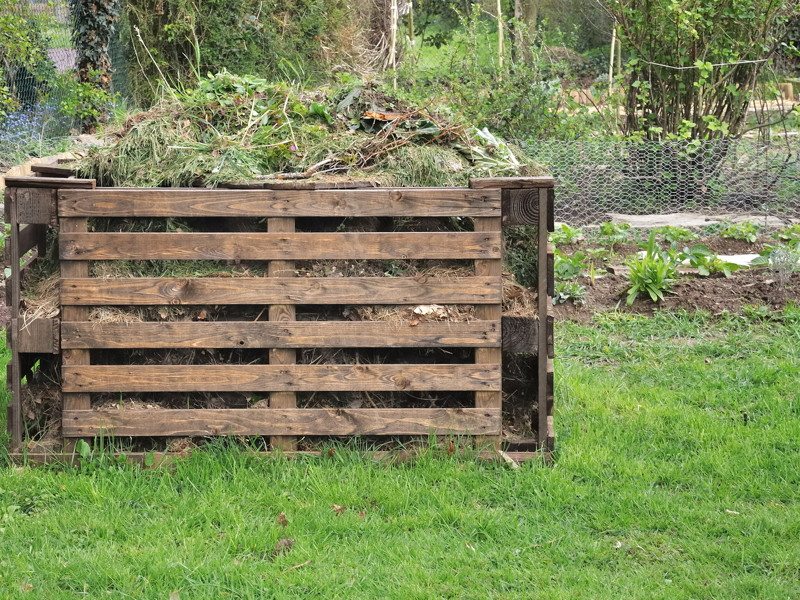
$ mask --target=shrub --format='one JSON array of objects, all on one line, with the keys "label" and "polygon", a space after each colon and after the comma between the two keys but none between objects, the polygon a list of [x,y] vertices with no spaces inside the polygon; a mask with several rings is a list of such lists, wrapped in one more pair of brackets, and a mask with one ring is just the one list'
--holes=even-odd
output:
[{"label": "shrub", "polygon": [[630,269],[629,280],[630,286],[627,296],[627,304],[631,305],[640,294],[646,293],[654,303],[664,299],[664,294],[672,288],[678,276],[677,269],[678,261],[669,253],[661,251],[657,246],[655,240],[655,233],[651,231],[644,256],[632,258],[626,263]]}]

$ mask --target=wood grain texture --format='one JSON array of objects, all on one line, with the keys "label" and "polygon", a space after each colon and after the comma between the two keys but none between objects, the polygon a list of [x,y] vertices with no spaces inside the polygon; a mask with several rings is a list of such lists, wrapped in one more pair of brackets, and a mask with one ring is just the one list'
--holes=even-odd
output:
[{"label": "wood grain texture", "polygon": [[[274,304],[269,307],[268,314],[269,321],[273,323],[288,323],[295,320],[295,306],[290,304]],[[297,351],[292,348],[273,347],[268,352],[268,362],[272,365],[290,365],[296,363]],[[296,408],[296,394],[292,391],[275,391],[270,394],[269,403],[270,409],[281,408]],[[268,262],[267,277],[290,277],[294,275],[294,262],[281,260]],[[295,232],[295,220],[291,218],[267,218],[268,233],[280,233]],[[296,438],[289,436],[274,436],[269,440],[272,448],[284,450],[296,450]]]},{"label": "wood grain texture", "polygon": [[[61,302],[65,305],[149,305],[172,304],[312,304],[327,305],[368,303],[400,305],[415,304],[481,304],[501,302],[501,278],[497,276],[484,277],[418,278],[367,277],[363,278],[296,278],[292,277],[246,278],[121,278],[117,279],[71,278],[61,280]],[[62,262],[62,270],[72,261]]]},{"label": "wood grain texture", "polygon": [[5,177],[5,187],[13,187],[54,188],[63,189],[69,188],[92,189],[96,187],[96,183],[94,179],[63,178],[57,177]]},{"label": "wood grain texture", "polygon": [[[20,226],[17,213],[18,205],[17,198],[20,191],[14,190],[11,194],[6,196],[9,203],[10,223],[10,234],[9,239],[10,249],[11,285],[10,324],[13,340],[19,339],[19,315],[21,290],[20,245]],[[23,432],[21,392],[21,385],[22,371],[19,350],[12,346],[10,376],[11,400],[9,404],[7,425],[11,440],[11,448],[16,449],[21,448]]]},{"label": "wood grain texture", "polygon": [[[494,365],[500,370],[502,362],[502,350],[498,347],[492,348],[476,348],[475,353],[475,364],[480,365]],[[475,392],[475,408],[487,408],[500,409],[502,405],[502,394],[501,390],[487,391]],[[502,275],[502,260],[475,260],[475,276],[499,277]],[[481,320],[500,321],[502,314],[502,304],[495,304],[476,306],[476,316]],[[500,218],[475,218],[474,223],[475,231],[487,232],[500,231],[502,224]],[[500,447],[500,436],[490,436],[480,441],[481,445],[487,445],[496,448]]]},{"label": "wood grain texture", "polygon": [[281,436],[324,435],[344,436],[359,435],[500,434],[501,416],[499,409],[283,409],[177,409],[155,410],[94,410],[64,411],[63,432],[66,437],[106,435],[119,436],[205,436],[228,435],[277,435]]},{"label": "wood grain texture", "polygon": [[31,164],[31,172],[45,176],[58,177],[56,178],[72,177],[76,175],[76,170],[72,167],[59,166],[57,162],[51,163]]},{"label": "wood grain texture", "polygon": [[53,189],[31,188],[17,188],[18,214],[19,223],[39,224],[46,225],[54,223],[56,212],[56,191]]},{"label": "wood grain texture", "polygon": [[[91,322],[62,322],[62,348],[148,349],[153,348],[370,348],[395,347],[498,347],[500,343],[500,331],[496,321],[475,321],[467,323],[431,322],[414,325],[406,323],[327,321],[277,322],[180,322],[104,323]],[[506,344],[506,316],[503,320],[503,344]],[[528,348],[536,348],[532,340]]]},{"label": "wood grain texture", "polygon": [[514,189],[537,188],[550,188],[554,186],[554,178],[547,176],[535,176],[531,177],[499,177],[475,178],[470,180],[470,188],[475,189]]},{"label": "wood grain texture", "polygon": [[[548,430],[548,423],[547,396],[548,392],[547,377],[548,351],[547,327],[540,327],[538,332],[537,357],[537,421],[535,428],[541,451],[547,450]],[[549,235],[546,227],[538,227],[538,236],[537,311],[540,322],[546,322],[551,304],[552,274],[549,247]],[[543,222],[547,222],[548,200],[548,189],[539,189],[539,212]],[[546,260],[544,252],[548,252]]]},{"label": "wood grain texture", "polygon": [[113,233],[63,233],[58,237],[61,260],[294,260],[361,259],[397,260],[406,259],[499,259],[501,254],[501,237],[498,231],[481,233],[466,232],[394,233]]},{"label": "wood grain texture", "polygon": [[469,364],[379,364],[335,365],[152,365],[142,366],[120,365],[62,366],[62,389],[66,392],[178,392],[195,391],[222,392],[231,391],[257,392],[278,391],[460,391],[491,390],[500,393],[500,364],[473,365]]},{"label": "wood grain texture", "polygon": [[462,189],[419,188],[303,191],[171,189],[125,189],[101,188],[93,191],[64,191],[59,194],[59,215],[64,216],[208,217],[293,217],[410,216],[425,217],[476,216],[500,216],[500,194],[498,190],[482,191]]},{"label": "wood grain texture", "polygon": [[38,318],[26,321],[19,329],[15,343],[18,352],[24,353],[59,354],[59,320],[54,318]]},{"label": "wood grain texture", "polygon": [[534,225],[538,225],[539,221],[539,192],[537,188],[531,189],[515,189],[503,190],[502,205],[502,217],[504,226]]}]

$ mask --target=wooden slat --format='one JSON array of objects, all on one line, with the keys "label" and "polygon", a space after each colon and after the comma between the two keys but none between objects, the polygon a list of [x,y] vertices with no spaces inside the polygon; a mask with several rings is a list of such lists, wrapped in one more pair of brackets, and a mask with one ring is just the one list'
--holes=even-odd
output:
[{"label": "wooden slat", "polygon": [[[17,241],[17,247],[18,255],[21,257],[38,245],[42,231],[41,226],[29,224],[20,226]],[[4,250],[5,259],[9,265],[12,264],[11,252],[12,246],[10,238],[9,243],[5,245]]]},{"label": "wooden slat", "polygon": [[554,186],[554,179],[549,176],[530,176],[526,177],[498,177],[476,178],[470,180],[470,187],[474,189],[514,189],[537,188],[550,188]]},{"label": "wooden slat", "polygon": [[[62,389],[63,405],[63,410],[88,410],[91,406],[91,398],[89,393],[70,393]],[[60,261],[61,278],[67,278],[87,278],[89,274],[89,263],[85,261]],[[90,365],[90,351],[82,349],[67,349],[62,352],[62,368]],[[84,218],[64,218],[59,221],[60,235],[64,235],[75,232],[86,232],[88,227],[88,220]],[[84,306],[68,306],[62,305],[61,310],[62,319],[68,321],[87,321],[91,310]],[[74,451],[75,445],[74,440],[65,441],[64,450],[68,452]]]},{"label": "wooden slat", "polygon": [[[10,322],[13,340],[18,339],[19,328],[20,288],[21,283],[20,248],[20,226],[18,218],[18,191],[15,190],[5,198],[9,205],[10,221],[10,231],[9,242],[11,246],[10,256],[11,264],[11,291]],[[17,348],[12,348],[10,377],[10,385],[12,396],[9,404],[7,425],[11,439],[11,448],[16,449],[21,448],[23,432],[21,392],[21,380],[22,376],[20,356]]]},{"label": "wooden slat", "polygon": [[35,164],[31,165],[31,171],[41,175],[61,178],[66,177],[70,177],[75,175],[75,167],[69,167],[61,166],[56,162],[50,163]]},{"label": "wooden slat", "polygon": [[500,369],[498,364],[477,365],[465,364],[381,364],[337,365],[155,365],[139,366],[121,365],[63,366],[62,371],[62,388],[64,392],[170,392],[203,391],[213,392],[240,391],[253,392],[268,391],[455,391],[500,390]]},{"label": "wooden slat", "polygon": [[389,189],[299,191],[171,189],[111,189],[101,188],[94,191],[64,191],[59,194],[59,215],[67,216],[214,217],[311,217],[392,216],[444,217],[457,216],[500,216],[500,195],[498,190],[482,191],[465,189],[411,188]]},{"label": "wooden slat", "polygon": [[171,304],[314,304],[325,305],[348,304],[474,304],[497,303],[501,301],[501,279],[497,276],[484,277],[420,278],[367,277],[363,278],[278,278],[175,278],[63,279],[61,283],[61,302],[65,305],[148,305]]},{"label": "wooden slat", "polygon": [[[155,348],[338,348],[421,347],[497,347],[500,343],[500,334],[495,321],[477,321],[465,323],[432,322],[413,325],[405,323],[322,321],[299,322],[158,322],[136,323],[62,322],[62,348],[146,349]],[[528,351],[536,346],[531,342]]]},{"label": "wooden slat", "polygon": [[[540,327],[538,332],[537,357],[537,417],[536,430],[541,450],[545,452],[548,448],[548,414],[547,403],[548,387],[547,382],[548,342],[547,327]],[[549,252],[545,261],[545,252],[548,251],[549,235],[546,227],[540,226],[538,230],[538,253],[537,310],[540,322],[546,322],[549,313],[551,302],[552,272],[550,268]],[[539,189],[539,213],[543,223],[547,223],[548,199],[548,189]]]},{"label": "wooden slat", "polygon": [[97,185],[94,179],[63,178],[58,177],[5,177],[5,187],[12,187],[62,188],[92,189]]},{"label": "wooden slat", "polygon": [[[296,318],[295,306],[290,304],[274,304],[269,307],[268,318],[270,322],[290,325]],[[268,361],[271,365],[291,365],[296,363],[297,351],[293,349],[274,347],[269,350]],[[269,403],[270,409],[296,408],[296,394],[292,391],[275,391],[270,394]],[[290,277],[294,275],[294,261],[270,261],[267,268],[267,277]],[[291,218],[267,218],[268,233],[290,233],[295,231],[295,220]],[[296,450],[296,438],[287,436],[274,436],[269,440],[272,448],[284,450]]]},{"label": "wooden slat", "polygon": [[63,417],[63,434],[68,437],[106,435],[123,436],[203,436],[226,435],[332,435],[336,436],[367,435],[486,434],[499,434],[501,417],[499,409],[283,409],[176,409],[154,410],[99,410],[65,411]]},{"label": "wooden slat", "polygon": [[[495,391],[475,391],[475,408],[483,408],[500,409],[502,405],[502,393],[499,389]],[[479,348],[475,350],[475,363],[479,365],[495,365],[499,370],[502,362],[502,350],[498,347],[491,348]],[[475,260],[475,272],[476,276],[498,277],[502,275],[502,260]],[[502,304],[495,304],[476,306],[476,316],[480,319],[488,320],[500,323],[502,312]],[[499,231],[502,225],[500,218],[475,218],[474,227],[476,231],[484,232]],[[500,445],[500,436],[492,436],[484,439],[485,443],[499,449]]]},{"label": "wooden slat", "polygon": [[56,213],[56,191],[52,189],[30,188],[17,188],[18,214],[19,223],[39,224],[46,225],[54,222]]},{"label": "wooden slat", "polygon": [[501,258],[501,235],[497,232],[377,233],[115,233],[82,233],[62,234],[59,238],[61,260],[292,260],[369,259],[395,260],[404,259],[484,259]]}]

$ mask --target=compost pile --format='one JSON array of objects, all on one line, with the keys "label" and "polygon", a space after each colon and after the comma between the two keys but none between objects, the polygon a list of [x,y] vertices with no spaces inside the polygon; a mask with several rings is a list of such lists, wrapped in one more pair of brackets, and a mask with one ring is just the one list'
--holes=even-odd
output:
[{"label": "compost pile", "polygon": [[201,79],[194,89],[183,91],[168,89],[159,103],[150,109],[131,116],[118,130],[109,132],[106,146],[92,149],[80,165],[80,172],[106,186],[213,186],[240,182],[349,179],[398,186],[440,186],[467,185],[469,177],[540,174],[540,170],[521,151],[483,129],[469,127],[427,109],[412,106],[386,94],[379,86],[358,82],[311,90],[223,72]]},{"label": "compost pile", "polygon": [[[468,127],[428,110],[412,107],[369,85],[357,84],[310,91],[225,72],[202,79],[195,89],[181,92],[171,89],[155,107],[130,117],[102,146],[92,148],[79,165],[79,171],[104,186],[127,187],[251,185],[353,182],[384,186],[465,186],[473,176],[532,175],[540,172],[521,151],[484,130]],[[267,275],[264,261],[92,261],[90,275],[99,278],[154,277],[258,277]],[[296,261],[293,273],[299,277],[450,277],[473,274],[472,261]],[[412,326],[425,321],[470,321],[477,318],[473,306],[297,306],[297,320],[389,321]],[[94,307],[88,320],[134,324],[146,321],[266,321],[268,306],[148,306]],[[91,364],[264,364],[268,358],[263,349],[202,349],[92,351]],[[250,407],[268,406],[268,394],[198,393],[176,395],[160,394],[93,394],[93,407],[136,409]],[[332,364],[473,362],[472,350],[402,349],[371,350],[309,348],[298,351],[297,364]],[[466,393],[298,393],[299,407],[473,406],[473,395]],[[150,219],[90,219],[90,231],[211,231],[218,227],[238,231],[265,231],[264,219]],[[298,231],[419,231],[471,230],[469,219],[400,219],[388,224],[369,219],[297,219]],[[54,242],[51,254],[29,272],[24,283],[22,320],[58,315],[58,268]],[[60,423],[57,374],[25,403],[28,430],[43,439],[57,432]],[[503,313],[521,316],[535,315],[535,295],[505,272]],[[531,407],[514,421],[529,424]]]}]

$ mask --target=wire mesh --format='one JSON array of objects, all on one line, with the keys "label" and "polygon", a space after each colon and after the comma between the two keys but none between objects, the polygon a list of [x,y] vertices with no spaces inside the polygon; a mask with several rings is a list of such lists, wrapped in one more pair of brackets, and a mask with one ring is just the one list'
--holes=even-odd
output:
[{"label": "wire mesh", "polygon": [[643,142],[600,140],[561,141],[543,140],[531,144],[529,151],[557,180],[555,212],[559,221],[582,226],[607,220],[610,212],[639,215],[696,212],[713,216],[723,214],[769,216],[785,219],[800,219],[800,142],[792,137],[764,143],[750,139],[665,142]]}]

